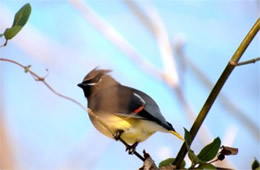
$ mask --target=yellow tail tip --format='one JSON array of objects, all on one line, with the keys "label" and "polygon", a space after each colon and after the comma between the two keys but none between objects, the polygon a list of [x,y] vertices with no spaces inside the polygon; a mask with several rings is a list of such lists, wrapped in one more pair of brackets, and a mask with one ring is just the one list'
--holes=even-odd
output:
[{"label": "yellow tail tip", "polygon": [[169,132],[171,133],[183,141],[184,141],[184,138],[179,134],[175,131],[171,130]]}]

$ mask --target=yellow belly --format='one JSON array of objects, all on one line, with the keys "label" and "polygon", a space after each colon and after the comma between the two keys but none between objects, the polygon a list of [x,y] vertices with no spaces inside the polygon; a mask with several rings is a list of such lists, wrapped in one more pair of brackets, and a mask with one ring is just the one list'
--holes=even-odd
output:
[{"label": "yellow belly", "polygon": [[121,136],[122,139],[126,142],[130,144],[132,144],[136,142],[141,142],[145,140],[150,136],[157,131],[162,131],[167,132],[167,130],[158,125],[157,124],[150,121],[139,119],[133,118],[121,117],[113,115],[106,115],[108,114],[100,116],[98,118],[91,115],[90,114],[90,118],[92,122],[96,129],[100,131],[103,134],[111,138],[113,138],[113,134],[111,133],[114,133],[119,130],[123,130],[124,131]]}]

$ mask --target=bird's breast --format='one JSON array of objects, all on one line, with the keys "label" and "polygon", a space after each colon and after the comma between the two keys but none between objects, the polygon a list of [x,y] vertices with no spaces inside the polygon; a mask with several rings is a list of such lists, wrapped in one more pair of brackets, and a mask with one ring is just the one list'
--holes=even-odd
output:
[{"label": "bird's breast", "polygon": [[150,136],[155,132],[158,131],[153,127],[157,126],[153,122],[145,120],[128,117],[122,117],[111,114],[106,113],[100,114],[100,112],[97,116],[97,114],[93,115],[89,114],[91,120],[96,129],[106,136],[112,138],[116,131],[121,130],[125,131],[121,134],[121,138],[126,142],[130,144],[132,144],[136,142],[141,142],[148,138]]}]

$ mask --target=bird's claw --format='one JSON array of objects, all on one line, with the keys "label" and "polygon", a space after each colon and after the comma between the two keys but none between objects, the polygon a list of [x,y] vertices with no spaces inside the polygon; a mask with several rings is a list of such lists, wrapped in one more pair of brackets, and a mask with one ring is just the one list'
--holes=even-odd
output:
[{"label": "bird's claw", "polygon": [[122,130],[117,130],[113,136],[116,141],[118,141],[120,139],[121,135],[124,131]]},{"label": "bird's claw", "polygon": [[136,142],[132,145],[128,145],[130,146],[126,147],[126,151],[128,151],[128,154],[134,154],[136,148],[138,144],[138,142]]},{"label": "bird's claw", "polygon": [[129,152],[127,153],[131,155],[135,152],[135,148],[133,148],[130,146],[126,148],[126,152]]}]

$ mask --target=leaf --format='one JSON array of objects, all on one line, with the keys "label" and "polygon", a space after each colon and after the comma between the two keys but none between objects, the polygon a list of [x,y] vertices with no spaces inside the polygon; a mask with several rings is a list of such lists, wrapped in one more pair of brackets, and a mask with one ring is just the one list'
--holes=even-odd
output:
[{"label": "leaf", "polygon": [[15,26],[17,26],[18,25],[23,27],[27,22],[31,13],[31,5],[28,3],[26,4],[16,13],[12,27]]},{"label": "leaf", "polygon": [[159,168],[164,167],[170,165],[174,162],[175,159],[173,158],[169,158],[165,160],[164,160],[159,163]]},{"label": "leaf", "polygon": [[198,155],[197,155],[200,160],[207,162],[213,159],[217,154],[221,144],[221,141],[219,137],[215,138],[213,142],[207,145],[202,149]]},{"label": "leaf", "polygon": [[0,34],[0,39],[3,35],[5,34]]},{"label": "leaf", "polygon": [[21,26],[14,26],[11,28],[7,28],[4,33],[5,39],[8,40],[12,39],[22,28]]},{"label": "leaf", "polygon": [[184,136],[186,144],[190,146],[191,142],[191,136],[189,131],[185,128],[184,127],[185,135],[186,136]]},{"label": "leaf", "polygon": [[[161,168],[167,166],[172,165],[172,164],[175,160],[175,158],[169,158],[165,160],[164,160],[159,163],[159,168]],[[180,165],[180,168],[184,168],[186,163],[185,162],[183,159]]]},{"label": "leaf", "polygon": [[219,152],[222,154],[227,156],[228,155],[234,155],[238,154],[238,148],[236,148],[225,146],[224,145],[220,148],[223,149]]},{"label": "leaf", "polygon": [[186,147],[188,151],[188,156],[192,163],[194,164],[203,163],[199,158],[195,155],[193,149],[192,151],[190,147],[191,141],[191,137],[190,132],[186,129],[184,127],[185,135],[184,135]]},{"label": "leaf", "polygon": [[164,160],[159,163],[159,168],[164,167],[162,166],[167,166],[171,164],[172,164],[172,161],[173,163],[175,159],[173,158],[169,158],[165,160]]},{"label": "leaf", "polygon": [[189,148],[188,151],[188,156],[192,163],[195,164],[202,164],[205,162],[203,162],[195,155],[194,151]]},{"label": "leaf", "polygon": [[207,170],[216,170],[216,167],[211,164],[202,164],[204,165],[201,165],[197,168],[194,169]]},{"label": "leaf", "polygon": [[260,167],[259,162],[255,159],[252,164],[251,167],[252,170],[256,170],[260,169]]},{"label": "leaf", "polygon": [[31,5],[28,3],[24,5],[16,14],[14,19],[13,24],[11,28],[7,28],[4,33],[5,39],[8,40],[12,39],[23,27],[27,22],[31,13]]}]

